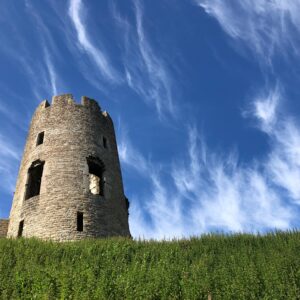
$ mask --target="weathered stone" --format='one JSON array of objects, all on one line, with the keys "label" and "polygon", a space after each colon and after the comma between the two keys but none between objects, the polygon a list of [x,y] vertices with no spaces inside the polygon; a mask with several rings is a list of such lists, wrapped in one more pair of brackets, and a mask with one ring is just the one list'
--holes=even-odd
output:
[{"label": "weathered stone", "polygon": [[[7,237],[16,237],[20,235],[26,237],[35,237],[60,241],[99,237],[116,236],[130,236],[128,221],[128,208],[126,204],[113,123],[107,112],[102,112],[100,107],[95,100],[83,96],[81,104],[76,104],[70,94],[53,97],[51,106],[45,99],[37,108],[32,119],[21,164],[11,211]],[[94,180],[91,192],[90,188],[90,180],[91,174],[98,176],[99,181],[103,185],[96,189]],[[78,230],[78,219],[83,213],[83,231]],[[99,166],[100,174],[89,169]],[[40,179],[39,175],[42,168],[42,175]],[[39,134],[43,132],[43,139]],[[37,165],[40,169],[36,171]],[[88,165],[92,161],[93,165]]]},{"label": "weathered stone", "polygon": [[9,220],[7,219],[0,219],[0,238],[2,237],[6,237],[8,229]]}]

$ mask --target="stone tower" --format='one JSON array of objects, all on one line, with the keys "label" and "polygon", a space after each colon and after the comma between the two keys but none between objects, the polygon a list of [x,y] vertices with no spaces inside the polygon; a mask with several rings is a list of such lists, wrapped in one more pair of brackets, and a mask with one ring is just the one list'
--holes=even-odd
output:
[{"label": "stone tower", "polygon": [[83,96],[80,104],[75,103],[71,94],[66,94],[53,97],[51,106],[45,99],[37,108],[32,119],[22,160],[17,180],[16,189],[11,210],[7,236],[12,237],[22,236],[56,240],[61,241],[112,236],[130,236],[128,221],[128,201],[124,194],[121,172],[113,123],[108,113],[102,111],[96,101]]}]

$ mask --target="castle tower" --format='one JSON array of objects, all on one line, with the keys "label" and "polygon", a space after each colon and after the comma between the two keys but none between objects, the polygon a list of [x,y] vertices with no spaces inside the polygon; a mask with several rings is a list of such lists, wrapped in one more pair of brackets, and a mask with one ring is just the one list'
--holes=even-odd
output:
[{"label": "castle tower", "polygon": [[102,112],[96,101],[83,96],[80,104],[75,103],[71,94],[66,94],[59,96],[54,96],[51,105],[45,100],[37,108],[32,119],[22,160],[17,180],[16,189],[11,210],[7,237],[14,237],[22,236],[56,240],[60,241],[112,236],[130,236],[128,221],[128,201],[124,194],[122,179],[113,123],[108,113]]}]

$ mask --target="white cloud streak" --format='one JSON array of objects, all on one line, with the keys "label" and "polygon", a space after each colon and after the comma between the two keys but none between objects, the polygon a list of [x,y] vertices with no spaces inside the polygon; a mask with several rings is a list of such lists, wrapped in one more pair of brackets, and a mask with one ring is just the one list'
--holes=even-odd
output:
[{"label": "white cloud streak", "polygon": [[149,92],[149,97],[154,100],[158,112],[161,113],[164,105],[170,113],[174,113],[174,108],[172,99],[171,86],[171,79],[166,67],[165,66],[165,62],[155,54],[145,34],[143,26],[143,14],[141,5],[139,1],[135,0],[134,2],[135,8],[137,28],[138,40],[139,49],[145,66],[148,73],[149,77],[152,87]]},{"label": "white cloud streak", "polygon": [[[297,0],[274,0],[270,1],[262,0],[223,1],[215,0],[193,0],[193,2],[204,9],[206,13],[215,18],[226,33],[243,47],[250,49],[254,55],[258,58],[261,63],[265,65],[272,65],[272,57],[277,53],[286,58],[291,54],[295,54],[299,55],[299,48],[298,41],[293,38],[293,32],[299,32],[300,24],[300,2]],[[285,51],[288,47],[289,51]]]},{"label": "white cloud streak", "polygon": [[124,60],[125,76],[128,86],[136,92],[145,101],[150,105],[154,105],[160,118],[164,118],[168,116],[176,117],[177,111],[174,99],[174,91],[173,79],[167,61],[160,55],[151,42],[145,31],[143,21],[143,8],[141,2],[138,0],[133,1],[134,7],[135,19],[136,23],[134,27],[125,19],[120,15],[115,6],[112,6],[112,13],[117,24],[122,31],[124,37],[125,49]]},{"label": "white cloud streak", "polygon": [[[120,155],[122,163],[144,174],[149,181],[149,191],[141,196],[133,196],[131,203],[130,226],[134,237],[154,238],[158,239],[197,235],[202,233],[214,231],[239,232],[261,232],[267,230],[292,228],[296,224],[300,201],[300,131],[291,118],[284,118],[277,113],[277,107],[282,97],[281,91],[277,86],[266,94],[266,99],[262,98],[263,93],[253,100],[253,108],[252,115],[260,124],[260,129],[266,133],[272,146],[270,152],[260,161],[254,161],[246,166],[238,162],[238,153],[232,153],[227,155],[214,152],[205,145],[194,126],[188,129],[189,139],[186,158],[177,157],[172,163],[170,168],[164,169],[163,176],[159,166],[147,160],[129,143],[126,149],[126,155]],[[130,158],[140,157],[138,161]],[[266,122],[269,130],[265,131]],[[138,170],[139,163],[143,167]],[[269,110],[273,113],[268,114]]]},{"label": "white cloud streak", "polygon": [[142,174],[146,174],[143,172],[145,172],[149,169],[151,165],[139,152],[135,150],[130,141],[126,133],[122,133],[121,138],[121,139],[118,144],[118,149],[120,160],[128,167],[132,168],[136,171]]},{"label": "white cloud streak", "polygon": [[[246,188],[250,190],[254,198],[261,199],[254,207],[262,208],[257,210],[255,219],[270,222],[279,228],[284,227],[295,219],[295,214],[291,210],[300,204],[300,190],[299,186],[300,174],[299,160],[300,156],[300,136],[299,125],[292,118],[283,116],[280,105],[283,97],[282,93],[283,87],[277,83],[273,89],[265,90],[254,99],[249,108],[244,112],[244,116],[253,115],[258,122],[259,129],[265,132],[269,138],[272,149],[265,160],[260,162],[256,167],[252,166],[248,171],[248,175],[244,172],[238,178],[248,178]],[[269,67],[268,72],[264,74],[267,78],[270,74],[274,76],[275,70],[274,57],[283,58],[288,61],[293,58],[299,59],[299,41],[298,37],[300,25],[300,2],[296,0],[289,0],[285,1],[277,0],[267,1],[263,0],[253,1],[249,0],[224,2],[216,0],[194,0],[193,2],[204,9],[206,13],[216,19],[222,28],[242,50],[248,49],[261,65]],[[294,65],[290,64],[288,68],[292,69]],[[282,216],[276,214],[283,211]],[[243,199],[248,199],[245,194]],[[287,217],[282,219],[281,216]]]},{"label": "white cloud streak", "polygon": [[280,99],[282,96],[282,89],[281,85],[277,82],[274,88],[270,87],[265,88],[257,95],[256,95],[254,100],[250,102],[248,109],[246,109],[241,113],[245,117],[254,116],[258,122],[260,129],[266,132],[269,132],[274,129],[274,126],[278,118],[279,111]]},{"label": "white cloud streak", "polygon": [[84,7],[81,0],[71,0],[70,2],[69,9],[68,13],[76,31],[78,42],[80,47],[83,51],[87,53],[90,58],[96,65],[101,73],[103,78],[112,83],[120,83],[121,79],[118,73],[111,64],[108,57],[103,50],[101,50],[96,46],[94,44],[90,38],[87,32],[86,25],[82,18]]},{"label": "white cloud streak", "polygon": [[[28,81],[30,86],[29,90],[38,101],[45,98],[49,93],[56,94],[60,83],[59,76],[55,67],[54,56],[58,56],[57,46],[54,41],[50,32],[44,22],[31,3],[26,2],[26,12],[36,31],[32,31],[32,39],[30,42],[23,37],[26,36],[23,26],[17,26],[18,22],[20,22],[19,17],[12,8],[10,11],[10,18],[16,19],[16,22],[11,23],[11,34],[8,39],[6,35],[2,37],[3,41],[1,51],[10,58],[10,61],[16,63],[18,67],[24,75],[24,80]],[[35,54],[40,51],[43,55],[39,57]]]},{"label": "white cloud streak", "polygon": [[48,75],[44,63],[40,60],[36,60],[23,45],[24,41],[19,42],[21,43],[17,43],[18,47],[18,51],[11,48],[2,47],[1,51],[17,64],[21,71],[25,76],[22,78],[29,83],[31,94],[39,101],[44,98],[45,94],[48,94],[51,89],[51,85],[49,85],[50,80]]},{"label": "white cloud streak", "polygon": [[50,56],[50,54],[46,47],[44,47],[44,51],[45,61],[47,68],[50,80],[52,95],[57,95],[57,74],[56,74],[54,66],[52,60]]},{"label": "white cloud streak", "polygon": [[52,35],[39,14],[35,10],[31,4],[27,2],[26,4],[27,10],[33,17],[37,25],[37,29],[43,53],[44,64],[46,68],[46,72],[38,71],[45,76],[41,77],[45,87],[49,90],[51,90],[52,95],[57,95],[58,91],[58,84],[60,83],[59,76],[56,69],[53,56],[59,56],[57,50],[57,46],[53,39]]},{"label": "white cloud streak", "polygon": [[21,152],[14,145],[9,142],[9,139],[2,134],[0,132],[0,178],[1,176],[0,184],[1,190],[11,193],[14,191],[17,166],[19,162],[21,156]]}]

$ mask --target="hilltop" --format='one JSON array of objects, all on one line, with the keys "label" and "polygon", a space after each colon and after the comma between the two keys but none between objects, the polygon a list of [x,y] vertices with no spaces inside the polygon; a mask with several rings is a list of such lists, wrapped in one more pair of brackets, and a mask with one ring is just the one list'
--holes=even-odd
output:
[{"label": "hilltop", "polygon": [[235,235],[208,235],[187,240],[161,241],[135,241],[123,238],[119,239],[87,240],[78,242],[58,243],[41,241],[33,239],[0,239],[0,299],[7,299],[154,299],[208,299],[208,295],[215,299],[299,299],[300,291],[300,232],[280,232],[259,236],[239,234]]}]

